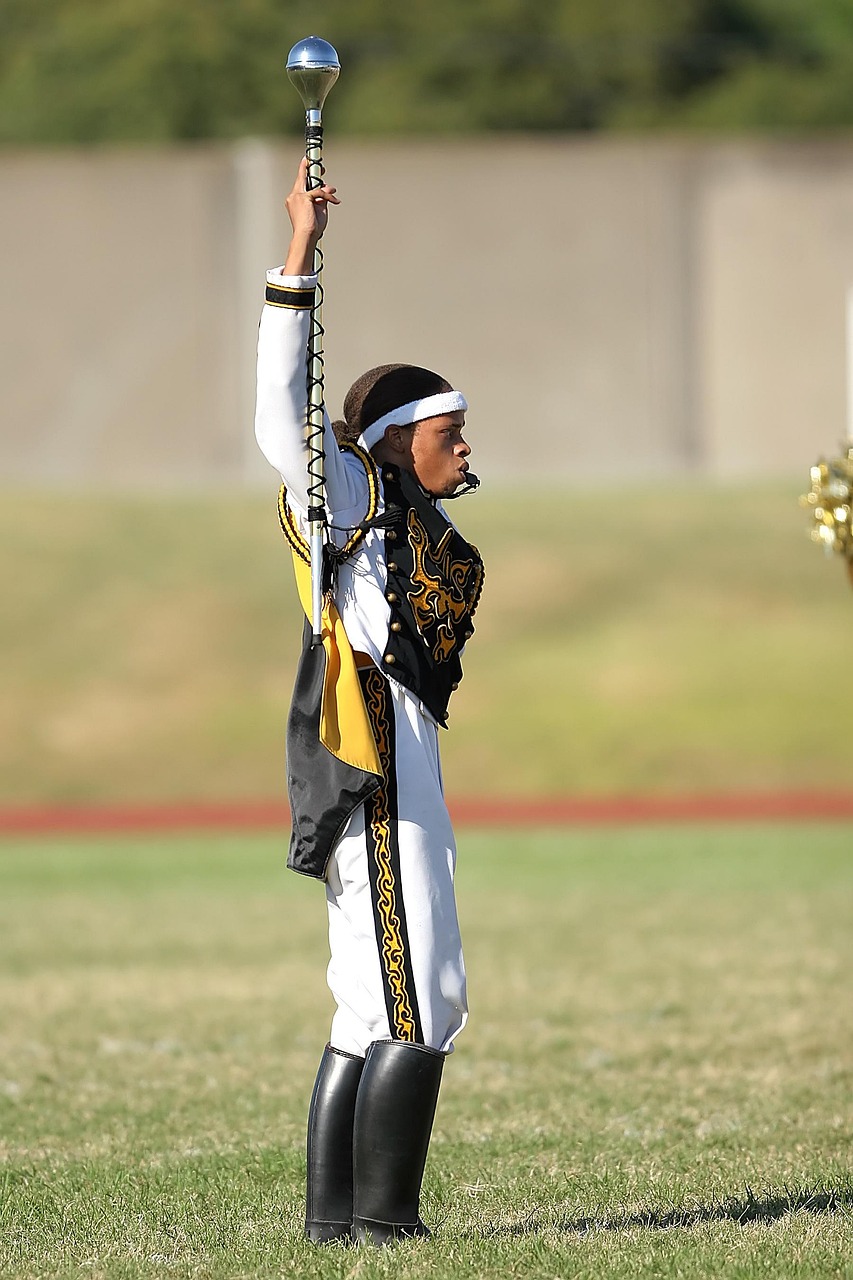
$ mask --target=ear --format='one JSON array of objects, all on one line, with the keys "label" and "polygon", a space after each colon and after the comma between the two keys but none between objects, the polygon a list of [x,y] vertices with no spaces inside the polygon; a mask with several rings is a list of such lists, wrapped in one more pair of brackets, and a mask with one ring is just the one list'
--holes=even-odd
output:
[{"label": "ear", "polygon": [[386,428],[383,439],[385,443],[392,452],[401,455],[405,454],[407,450],[407,440],[404,428],[392,423]]}]

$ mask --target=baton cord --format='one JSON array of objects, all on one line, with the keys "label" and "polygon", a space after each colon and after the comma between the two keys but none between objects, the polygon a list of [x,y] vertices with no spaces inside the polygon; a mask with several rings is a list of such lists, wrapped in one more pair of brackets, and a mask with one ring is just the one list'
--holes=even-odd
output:
[{"label": "baton cord", "polygon": [[[324,549],[327,518],[325,504],[324,397],[324,366],[322,310],[324,291],[322,283],[323,253],[318,241],[314,253],[314,270],[318,277],[307,348],[307,416],[306,433],[308,484],[307,488],[309,532],[312,573],[312,644],[320,644],[322,629],[322,602],[324,590]],[[323,130],[320,109],[306,110],[306,155],[308,162],[306,189],[310,191],[322,185],[323,166],[322,162]]]}]

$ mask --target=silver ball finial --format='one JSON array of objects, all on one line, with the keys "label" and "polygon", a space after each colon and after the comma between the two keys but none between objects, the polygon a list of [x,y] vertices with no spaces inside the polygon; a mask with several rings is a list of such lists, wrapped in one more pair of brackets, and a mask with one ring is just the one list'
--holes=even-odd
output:
[{"label": "silver ball finial", "polygon": [[288,55],[287,64],[288,77],[300,95],[306,110],[321,110],[326,97],[339,75],[340,63],[334,47],[328,42],[317,36],[310,36],[295,44]]}]

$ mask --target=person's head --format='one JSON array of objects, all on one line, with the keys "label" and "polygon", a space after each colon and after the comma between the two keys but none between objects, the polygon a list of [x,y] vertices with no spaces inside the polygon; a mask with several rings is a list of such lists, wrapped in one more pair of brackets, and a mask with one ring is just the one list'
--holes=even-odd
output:
[{"label": "person's head", "polygon": [[344,400],[344,422],[334,423],[338,440],[356,441],[371,452],[378,463],[390,462],[411,472],[427,492],[438,498],[451,496],[465,481],[470,450],[463,436],[467,402],[446,380],[430,370],[407,364],[392,364],[371,369],[353,384]]}]

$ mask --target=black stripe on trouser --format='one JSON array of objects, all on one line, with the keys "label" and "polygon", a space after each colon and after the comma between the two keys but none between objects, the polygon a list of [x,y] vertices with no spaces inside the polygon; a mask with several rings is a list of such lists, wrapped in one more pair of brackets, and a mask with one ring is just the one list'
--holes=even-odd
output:
[{"label": "black stripe on trouser", "polygon": [[413,976],[400,874],[394,709],[387,681],[376,668],[365,668],[361,673],[363,690],[383,772],[383,785],[365,803],[365,825],[369,879],[387,1015],[392,1039],[424,1044]]}]

